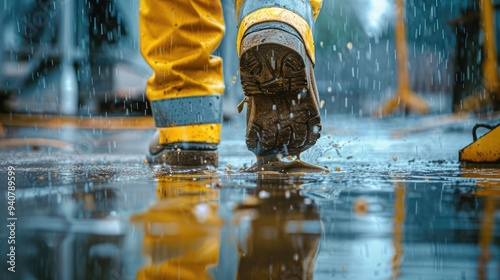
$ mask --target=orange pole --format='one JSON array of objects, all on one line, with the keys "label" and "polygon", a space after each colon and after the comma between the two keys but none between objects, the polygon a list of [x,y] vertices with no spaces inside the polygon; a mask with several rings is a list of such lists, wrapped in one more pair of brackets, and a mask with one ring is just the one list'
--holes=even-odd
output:
[{"label": "orange pole", "polygon": [[483,73],[485,85],[487,90],[494,93],[496,87],[499,86],[499,79],[497,65],[497,59],[495,39],[495,29],[494,24],[495,20],[494,11],[493,13],[494,8],[491,0],[480,0],[481,13],[482,17],[482,26],[484,38],[484,45],[483,49],[485,53],[485,59],[483,63]]},{"label": "orange pole", "polygon": [[401,95],[407,95],[410,93],[408,64],[408,56],[406,36],[406,27],[404,17],[405,17],[404,6],[405,5],[404,0],[397,0],[397,13],[395,33],[395,40],[397,56],[398,83],[398,88]]},{"label": "orange pole", "polygon": [[398,107],[403,107],[407,111],[414,111],[421,114],[427,114],[429,111],[429,107],[426,101],[410,90],[410,76],[408,66],[408,55],[406,34],[405,11],[405,0],[397,0],[396,2],[397,10],[395,32],[395,44],[397,59],[397,89],[394,96],[377,109],[375,110],[374,115],[384,117],[392,113]]}]

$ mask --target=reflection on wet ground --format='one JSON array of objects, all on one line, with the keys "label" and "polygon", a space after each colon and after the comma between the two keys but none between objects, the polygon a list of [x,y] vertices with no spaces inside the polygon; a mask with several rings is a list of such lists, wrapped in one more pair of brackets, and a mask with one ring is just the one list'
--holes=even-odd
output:
[{"label": "reflection on wet ground", "polygon": [[[30,129],[6,128],[8,137],[58,139],[67,144],[63,145],[7,145],[1,151],[0,183],[6,186],[8,165],[15,167],[16,187],[16,273],[8,272],[8,262],[2,260],[2,279],[324,279],[500,279],[500,230],[498,226],[500,205],[500,169],[462,169],[457,162],[457,151],[471,141],[467,122],[441,129],[394,138],[390,137],[391,132],[415,126],[415,120],[396,120],[389,122],[343,118],[337,127],[327,123],[320,143],[302,156],[303,160],[323,166],[331,171],[327,174],[295,174],[243,173],[237,171],[254,163],[252,154],[246,151],[242,137],[244,124],[238,122],[225,124],[221,154],[221,167],[215,170],[176,174],[143,164],[143,150],[151,131],[62,131],[55,138],[53,130],[40,128],[35,132]],[[7,261],[8,244],[1,242],[1,256]],[[8,212],[6,206],[2,206],[0,217],[7,224]],[[10,234],[2,228],[2,241]],[[362,122],[366,128],[358,128]]]}]

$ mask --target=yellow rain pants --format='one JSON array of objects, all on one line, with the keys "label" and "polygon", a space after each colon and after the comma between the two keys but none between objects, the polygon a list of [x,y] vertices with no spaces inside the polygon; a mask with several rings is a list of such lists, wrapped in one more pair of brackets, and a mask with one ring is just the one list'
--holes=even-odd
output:
[{"label": "yellow rain pants", "polygon": [[[222,115],[222,95],[224,88],[222,58],[211,55],[221,41],[224,34],[224,25],[221,2],[214,0],[141,0],[140,11],[140,48],[143,56],[154,72],[148,81],[146,88],[146,94],[151,104],[155,122],[160,134],[159,144],[193,143],[219,144],[220,138]],[[311,59],[314,63],[314,49],[311,29],[301,15],[276,7],[264,7],[261,11],[251,13],[238,20],[240,25],[237,41],[238,48],[241,37],[251,25],[264,21],[282,21],[294,27],[302,36]],[[313,18],[317,17],[323,0],[310,0]],[[235,0],[237,15],[246,0]],[[291,3],[302,0],[280,0]]]}]

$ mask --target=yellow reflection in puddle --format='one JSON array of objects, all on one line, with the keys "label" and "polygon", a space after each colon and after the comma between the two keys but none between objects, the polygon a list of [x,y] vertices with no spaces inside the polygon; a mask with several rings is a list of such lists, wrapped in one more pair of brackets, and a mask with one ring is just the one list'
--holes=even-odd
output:
[{"label": "yellow reflection in puddle", "polygon": [[206,268],[216,265],[218,261],[220,238],[220,229],[223,221],[217,216],[217,205],[218,190],[214,189],[217,180],[211,177],[197,176],[172,176],[158,179],[157,193],[158,197],[158,202],[145,212],[132,216],[132,222],[138,222],[144,225],[144,253],[149,262],[137,273],[137,279],[212,279]]},{"label": "yellow reflection in puddle", "polygon": [[266,180],[257,179],[257,186],[245,190],[244,201],[234,206],[231,226],[231,236],[221,238],[221,230],[224,225],[222,219],[218,216],[220,185],[216,177],[208,175],[164,176],[158,180],[157,192],[159,200],[145,212],[132,216],[132,221],[144,226],[144,253],[148,262],[137,273],[137,279],[211,279],[213,275],[207,270],[219,264],[220,244],[232,243],[238,259],[232,264],[236,266],[233,277],[237,279],[301,279],[311,279],[323,227],[320,221],[317,207],[311,199],[301,195],[298,183],[286,179]]}]

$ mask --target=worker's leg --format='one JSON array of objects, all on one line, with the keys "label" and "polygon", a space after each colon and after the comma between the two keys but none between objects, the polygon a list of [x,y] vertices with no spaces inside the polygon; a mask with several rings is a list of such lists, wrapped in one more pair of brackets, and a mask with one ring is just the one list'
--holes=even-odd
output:
[{"label": "worker's leg", "polygon": [[192,0],[141,0],[140,13],[140,42],[142,55],[155,72],[147,83],[146,94],[151,103],[153,115],[158,132],[150,144],[149,162],[166,163],[172,165],[217,165],[217,146],[220,140],[222,113],[222,94],[224,89],[221,58],[210,55],[223,39],[224,25],[220,1]]},{"label": "worker's leg", "polygon": [[260,162],[273,161],[288,155],[296,156],[316,143],[321,129],[318,95],[313,70],[315,60],[312,30],[315,19],[319,12],[322,1],[282,0],[263,1],[245,0],[236,0],[239,27],[237,41],[237,50],[240,56],[240,69],[241,81],[248,105],[247,116],[247,147],[258,156]]}]

